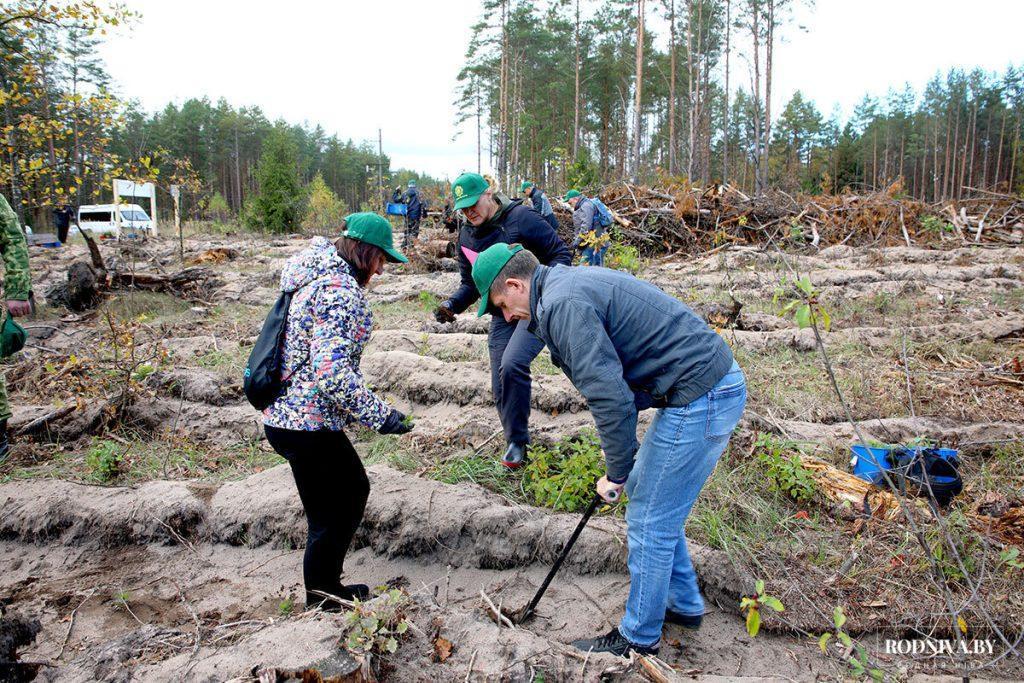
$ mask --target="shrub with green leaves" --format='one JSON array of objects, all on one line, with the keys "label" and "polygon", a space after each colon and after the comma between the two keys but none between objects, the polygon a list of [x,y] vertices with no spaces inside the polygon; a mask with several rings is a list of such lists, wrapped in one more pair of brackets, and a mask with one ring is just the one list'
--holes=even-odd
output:
[{"label": "shrub with green leaves", "polygon": [[588,429],[577,438],[561,440],[550,448],[537,445],[530,446],[528,465],[524,468],[523,489],[536,505],[549,507],[555,510],[572,512],[584,510],[593,498],[595,491],[595,483],[606,472],[597,433]]},{"label": "shrub with green leaves", "polygon": [[404,615],[412,602],[406,593],[398,589],[390,589],[372,600],[366,602],[356,601],[353,609],[345,615],[344,623],[345,633],[343,642],[346,649],[355,654],[392,654],[397,651],[399,639],[408,631],[410,624]]},{"label": "shrub with green leaves", "polygon": [[816,485],[811,471],[802,464],[799,452],[790,452],[790,444],[776,440],[769,435],[761,434],[755,444],[754,454],[762,465],[772,488],[786,494],[799,503],[806,503],[812,500],[816,491]]},{"label": "shrub with green leaves", "polygon": [[631,274],[636,275],[642,269],[643,265],[640,259],[639,252],[636,247],[625,245],[619,242],[612,242],[605,260],[605,265],[610,268],[626,271]]},{"label": "shrub with green leaves", "polygon": [[119,445],[113,441],[99,440],[92,445],[86,456],[86,464],[92,477],[98,481],[107,482],[116,478],[120,472],[121,457]]},{"label": "shrub with green leaves", "polygon": [[939,234],[951,232],[955,232],[955,227],[938,216],[932,215],[921,216],[920,222],[921,228],[928,233]]}]

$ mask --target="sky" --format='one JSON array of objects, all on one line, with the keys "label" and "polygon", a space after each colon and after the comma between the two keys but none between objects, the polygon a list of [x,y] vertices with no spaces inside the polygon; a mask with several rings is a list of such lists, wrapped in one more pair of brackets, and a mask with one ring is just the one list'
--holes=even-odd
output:
[{"label": "sky", "polygon": [[[353,0],[270,2],[259,0],[127,0],[127,6],[143,15],[135,24],[112,35],[101,51],[120,93],[152,112],[193,97],[225,98],[232,106],[259,105],[269,118],[320,125],[344,139],[376,141],[379,128],[393,168],[405,167],[448,179],[477,166],[475,129],[470,125],[454,140],[456,76],[463,63],[473,24],[481,17],[481,0]],[[932,75],[956,67],[1004,71],[1009,64],[1024,64],[1019,32],[1024,22],[1024,0],[833,0],[821,0],[797,11],[775,54],[773,111],[778,112],[797,88],[827,116],[836,108],[847,117],[866,92],[883,97],[888,89],[910,84],[919,92]],[[731,86],[749,85],[749,65],[734,53]],[[662,30],[661,20],[648,9],[651,30]],[[746,37],[734,36],[736,46]]]}]

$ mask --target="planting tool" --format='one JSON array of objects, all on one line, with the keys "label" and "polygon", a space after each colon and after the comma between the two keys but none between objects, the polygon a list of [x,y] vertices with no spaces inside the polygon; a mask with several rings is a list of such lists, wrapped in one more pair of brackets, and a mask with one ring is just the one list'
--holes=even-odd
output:
[{"label": "planting tool", "polygon": [[513,623],[520,624],[527,620],[533,614],[534,610],[546,591],[549,585],[572,549],[579,536],[596,510],[604,501],[600,495],[595,493],[594,497],[585,512],[582,518],[535,595],[529,604],[519,612],[508,615]]}]

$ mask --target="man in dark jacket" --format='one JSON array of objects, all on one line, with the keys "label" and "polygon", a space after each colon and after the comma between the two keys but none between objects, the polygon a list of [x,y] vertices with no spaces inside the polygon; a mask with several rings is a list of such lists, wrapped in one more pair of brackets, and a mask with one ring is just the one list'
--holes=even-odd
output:
[{"label": "man in dark jacket", "polygon": [[550,202],[543,191],[530,181],[524,181],[521,187],[521,191],[531,202],[533,207],[550,225],[557,232],[559,225]]},{"label": "man in dark jacket", "polygon": [[[452,187],[456,208],[462,211],[468,223],[460,231],[458,242],[461,283],[458,289],[435,310],[435,318],[442,323],[452,322],[457,314],[463,312],[480,297],[472,278],[472,265],[480,252],[497,243],[520,243],[526,245],[546,264],[570,264],[571,256],[566,246],[547,222],[536,212],[522,205],[522,200],[510,200],[495,193],[480,174],[466,173],[458,177]],[[508,445],[501,461],[505,465],[515,469],[523,464],[529,437],[528,427],[531,387],[530,364],[543,347],[543,342],[528,331],[526,324],[505,320],[491,308],[492,317],[489,335],[489,351],[493,394]],[[487,303],[485,296],[482,306],[485,310]]]},{"label": "man in dark jacket", "polygon": [[408,248],[413,240],[418,239],[420,221],[426,214],[426,207],[419,195],[416,181],[410,180],[408,183],[408,188],[403,198],[407,205],[406,222],[406,228],[403,243],[403,247]]},{"label": "man in dark jacket", "polygon": [[[617,501],[623,489],[629,498],[626,516],[631,584],[622,622],[605,635],[573,643],[580,649],[625,655],[634,650],[641,654],[657,652],[664,620],[693,629],[700,627],[704,607],[685,539],[685,523],[696,498],[713,470],[743,412],[746,398],[746,382],[725,341],[685,305],[652,285],[622,272],[598,268],[546,267],[519,245],[494,245],[479,255],[471,272],[483,299],[498,307],[507,321],[529,322],[529,330],[541,338],[551,351],[552,360],[568,377],[585,398],[597,426],[606,463],[606,474],[597,482],[597,493],[609,502]],[[659,408],[640,446],[636,439],[638,409]]]}]

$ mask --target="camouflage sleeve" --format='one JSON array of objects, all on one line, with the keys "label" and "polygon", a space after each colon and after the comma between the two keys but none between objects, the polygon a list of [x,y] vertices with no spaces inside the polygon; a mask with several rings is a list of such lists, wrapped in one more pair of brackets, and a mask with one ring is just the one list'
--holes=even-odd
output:
[{"label": "camouflage sleeve", "polygon": [[29,299],[31,287],[28,252],[26,238],[19,224],[15,213],[5,198],[0,194],[0,247],[5,267],[5,274],[3,286],[4,296],[7,300],[15,300],[24,301]]}]

